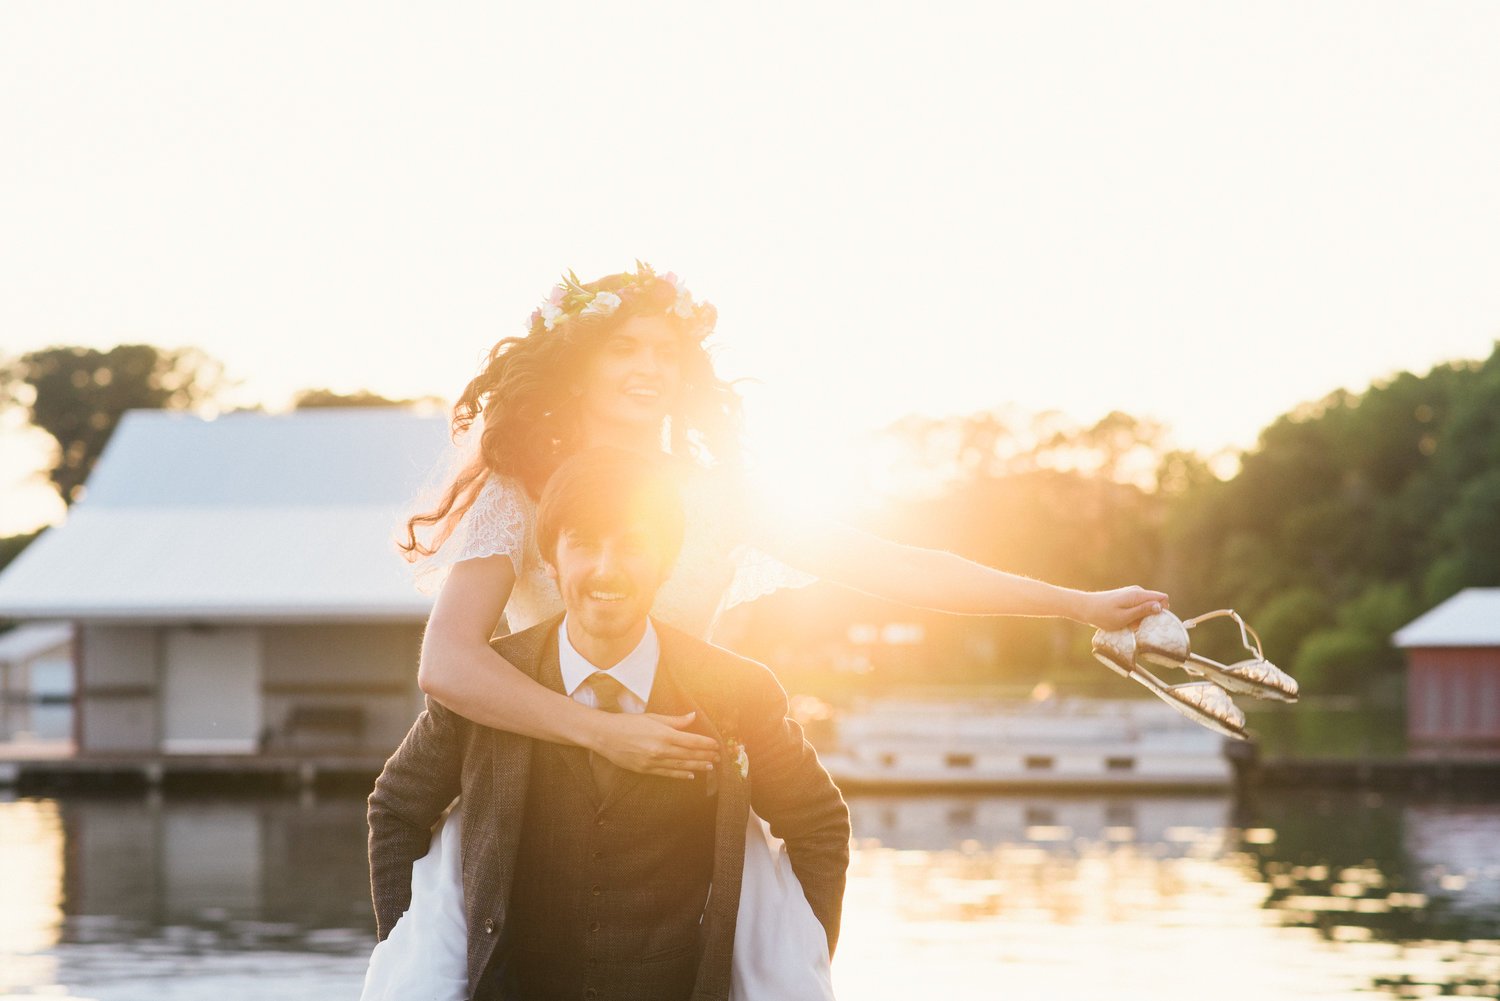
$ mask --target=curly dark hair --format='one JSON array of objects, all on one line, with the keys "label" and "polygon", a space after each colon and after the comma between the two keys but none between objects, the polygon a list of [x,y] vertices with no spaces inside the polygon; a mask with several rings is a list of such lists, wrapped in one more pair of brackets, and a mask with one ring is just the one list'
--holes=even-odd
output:
[{"label": "curly dark hair", "polygon": [[[406,559],[413,562],[438,550],[473,503],[491,473],[512,476],[536,499],[558,466],[585,446],[579,427],[578,402],[570,388],[589,358],[622,323],[635,316],[659,316],[671,323],[682,337],[681,386],[673,412],[668,416],[670,452],[705,465],[739,469],[741,401],[732,385],[718,377],[703,341],[713,328],[717,313],[710,303],[694,303],[689,310],[679,305],[679,292],[674,282],[639,263],[636,271],[609,275],[584,285],[570,277],[563,283],[577,294],[608,292],[618,296],[621,304],[608,315],[582,315],[572,309],[558,317],[550,329],[535,312],[527,335],[503,339],[491,348],[479,374],[469,382],[453,408],[450,433],[455,441],[469,430],[478,415],[483,417],[478,455],[450,483],[435,509],[414,515],[406,522],[406,538],[396,542]],[[431,540],[419,540],[418,529],[434,528]]]}]

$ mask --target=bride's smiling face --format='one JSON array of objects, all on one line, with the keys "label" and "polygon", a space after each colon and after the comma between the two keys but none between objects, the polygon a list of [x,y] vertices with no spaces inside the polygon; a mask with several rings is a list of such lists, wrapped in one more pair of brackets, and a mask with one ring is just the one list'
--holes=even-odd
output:
[{"label": "bride's smiling face", "polygon": [[575,386],[586,425],[609,428],[658,428],[676,404],[682,377],[682,334],[664,316],[632,316],[622,323],[590,354],[582,377]]}]

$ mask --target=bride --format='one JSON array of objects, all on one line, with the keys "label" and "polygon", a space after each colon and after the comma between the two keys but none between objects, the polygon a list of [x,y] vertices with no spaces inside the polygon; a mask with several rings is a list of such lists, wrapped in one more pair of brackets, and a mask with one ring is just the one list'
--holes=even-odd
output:
[{"label": "bride", "polygon": [[[652,611],[656,618],[706,638],[723,610],[770,591],[823,578],[910,605],[966,614],[1060,616],[1105,629],[1121,628],[1166,605],[1166,594],[1134,586],[1099,592],[1081,592],[989,568],[949,553],[902,545],[838,524],[807,526],[776,520],[745,499],[738,444],[739,397],[715,373],[704,342],[717,320],[714,306],[694,300],[678,279],[638,263],[636,270],[582,283],[570,275],[532,315],[525,336],[500,340],[454,407],[453,428],[459,462],[429,509],[409,519],[401,548],[416,567],[419,588],[438,591],[420,652],[419,685],[428,695],[481,725],[593,750],[625,769],[680,778],[716,766],[719,748],[711,739],[686,731],[692,718],[598,712],[533,681],[489,647],[503,616],[509,631],[524,629],[562,610],[560,598],[542,566],[535,539],[535,500],[558,463],[583,448],[606,445],[673,456],[682,475],[688,529],[681,554]],[[758,817],[750,816],[732,970],[732,1001],[831,1001],[828,943],[778,842]],[[450,813],[413,871],[410,906],[372,956],[363,1001],[466,997],[466,947],[457,821]]]}]

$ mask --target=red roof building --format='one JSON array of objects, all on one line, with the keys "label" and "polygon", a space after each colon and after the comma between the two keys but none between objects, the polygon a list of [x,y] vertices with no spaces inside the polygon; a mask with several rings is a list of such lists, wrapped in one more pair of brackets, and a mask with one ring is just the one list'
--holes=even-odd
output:
[{"label": "red roof building", "polygon": [[1408,651],[1407,737],[1412,750],[1488,757],[1500,754],[1500,588],[1468,588],[1400,629],[1393,638],[1395,645]]}]

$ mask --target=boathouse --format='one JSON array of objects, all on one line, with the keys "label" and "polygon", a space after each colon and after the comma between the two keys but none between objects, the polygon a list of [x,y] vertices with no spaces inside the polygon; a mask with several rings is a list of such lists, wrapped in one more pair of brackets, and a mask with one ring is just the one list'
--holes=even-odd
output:
[{"label": "boathouse", "polygon": [[1457,594],[1397,631],[1392,639],[1395,645],[1406,650],[1408,663],[1407,728],[1408,742],[1414,751],[1438,751],[1448,754],[1500,754],[1500,588],[1469,588]]},{"label": "boathouse", "polygon": [[316,756],[326,753],[390,752],[421,706],[415,679],[422,627],[433,599],[416,591],[394,546],[394,528],[446,445],[444,417],[391,408],[318,408],[284,414],[241,412],[210,418],[158,410],[126,413],[63,524],[48,529],[0,573],[0,616],[24,620],[61,620],[73,624],[74,741],[79,754]]}]

